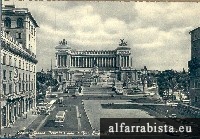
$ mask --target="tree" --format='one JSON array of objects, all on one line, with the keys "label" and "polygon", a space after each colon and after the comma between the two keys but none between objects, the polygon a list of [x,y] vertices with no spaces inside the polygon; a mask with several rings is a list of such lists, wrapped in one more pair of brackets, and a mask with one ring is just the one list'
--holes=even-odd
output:
[{"label": "tree", "polygon": [[189,85],[189,77],[187,73],[183,70],[182,72],[177,72],[173,70],[167,70],[163,72],[158,75],[158,85],[159,91],[158,89],[160,96],[164,96],[164,92],[165,93],[166,93],[165,95],[167,95],[167,99],[169,99],[169,89],[173,90],[172,91],[172,101],[174,98],[173,96],[175,91],[179,90],[183,90],[188,91]]}]

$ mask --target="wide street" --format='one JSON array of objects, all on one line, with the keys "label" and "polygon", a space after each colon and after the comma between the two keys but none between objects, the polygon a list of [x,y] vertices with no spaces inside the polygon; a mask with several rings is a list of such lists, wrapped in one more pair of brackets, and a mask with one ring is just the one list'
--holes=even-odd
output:
[{"label": "wide street", "polygon": [[[58,94],[58,98],[49,98],[48,102],[51,100],[56,100],[61,97],[63,97],[63,104],[53,103],[53,109],[50,113],[50,115],[39,115],[37,119],[26,129],[33,129],[37,132],[36,137],[59,136],[64,137],[68,136],[69,138],[74,137],[79,137],[83,136],[89,138],[90,136],[95,137],[99,137],[100,123],[100,118],[146,118],[157,117],[162,118],[175,112],[180,118],[181,116],[172,106],[168,106],[159,101],[155,96],[150,96],[146,94],[137,94],[132,96],[120,95],[116,95],[109,86],[96,85],[89,87],[83,87],[82,93],[80,96],[77,92],[75,97],[72,96],[72,94],[59,92],[53,92],[54,94]],[[58,111],[66,111],[66,114],[64,122],[61,126],[55,123],[55,118]],[[168,111],[168,113],[165,112]]]},{"label": "wide street", "polygon": [[[38,137],[42,136],[51,135],[65,135],[69,136],[88,135],[86,134],[93,135],[98,135],[98,134],[97,130],[96,133],[92,128],[91,121],[92,117],[99,117],[94,113],[91,114],[85,110],[84,103],[89,103],[86,101],[94,101],[98,102],[103,101],[107,103],[114,101],[115,102],[130,103],[132,102],[128,102],[129,100],[133,98],[138,100],[142,99],[146,99],[147,98],[143,98],[144,94],[140,94],[133,96],[131,96],[115,95],[114,91],[111,90],[111,87],[99,85],[95,86],[87,87],[84,87],[82,91],[83,95],[80,95],[76,94],[76,97],[72,97],[72,95],[67,93],[55,92],[54,93],[54,94],[58,94],[58,98],[50,98],[48,101],[54,99],[56,100],[61,97],[63,97],[63,104],[54,103],[53,105],[54,109],[51,111],[50,115],[39,115],[38,118],[26,129],[33,129],[37,131],[37,135]],[[57,111],[66,111],[66,114],[64,122],[61,126],[56,126],[55,122],[54,122],[56,114],[59,112]],[[92,105],[88,107],[94,106],[93,110],[94,108],[95,110],[95,105],[91,104]]]}]

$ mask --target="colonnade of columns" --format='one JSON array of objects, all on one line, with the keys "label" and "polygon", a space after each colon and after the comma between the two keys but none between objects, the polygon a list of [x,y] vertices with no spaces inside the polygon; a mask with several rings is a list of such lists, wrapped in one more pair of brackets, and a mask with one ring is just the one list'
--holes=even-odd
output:
[{"label": "colonnade of columns", "polygon": [[56,62],[57,66],[62,67],[66,67],[68,65],[67,60],[67,55],[57,55],[56,60]]},{"label": "colonnade of columns", "polygon": [[121,56],[120,65],[120,67],[129,67],[130,66],[129,62],[130,64],[129,56]]},{"label": "colonnade of columns", "polygon": [[64,67],[68,66],[73,67],[84,67],[89,68],[94,66],[103,67],[117,67],[115,66],[123,67],[127,67],[131,66],[131,59],[130,61],[129,56],[107,57],[95,57],[73,56],[69,57],[69,59],[68,60],[67,55],[57,55],[56,59],[57,67]]},{"label": "colonnade of columns", "polygon": [[115,67],[116,65],[116,58],[114,57],[72,57],[71,60],[71,66],[74,67],[85,67],[87,68],[95,66],[102,67]]}]

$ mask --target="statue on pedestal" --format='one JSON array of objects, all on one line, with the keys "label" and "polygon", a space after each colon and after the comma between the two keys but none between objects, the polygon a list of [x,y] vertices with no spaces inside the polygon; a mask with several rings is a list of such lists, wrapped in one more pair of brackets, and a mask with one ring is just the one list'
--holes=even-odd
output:
[{"label": "statue on pedestal", "polygon": [[66,42],[64,38],[62,42],[61,40],[59,43],[61,45],[67,45],[67,40]]},{"label": "statue on pedestal", "polygon": [[127,42],[124,42],[124,39],[120,39],[121,41],[122,42],[118,45],[121,46],[127,46]]}]

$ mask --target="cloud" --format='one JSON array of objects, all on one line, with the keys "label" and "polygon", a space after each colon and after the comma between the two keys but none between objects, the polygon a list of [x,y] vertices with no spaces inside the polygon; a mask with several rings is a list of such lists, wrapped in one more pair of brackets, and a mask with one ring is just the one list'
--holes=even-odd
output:
[{"label": "cloud", "polygon": [[[55,51],[54,47],[59,44],[57,43],[64,38],[65,38],[73,49],[84,50],[111,50],[118,47],[119,39],[124,38],[128,43],[131,48],[132,55],[134,63],[133,66],[137,69],[141,68],[145,65],[150,69],[155,69],[162,70],[169,69],[182,70],[183,66],[187,70],[187,61],[190,60],[190,38],[189,31],[200,25],[200,20],[196,20],[200,17],[199,3],[155,3],[143,2],[139,3],[129,2],[130,3],[122,2],[83,2],[79,1],[73,2],[74,1],[63,2],[15,2],[17,7],[28,7],[40,27],[37,32],[37,57],[39,61],[38,66],[38,71],[43,67],[44,69],[50,67],[50,63],[49,59],[55,59]],[[8,3],[12,4],[12,2],[3,2]]]}]

